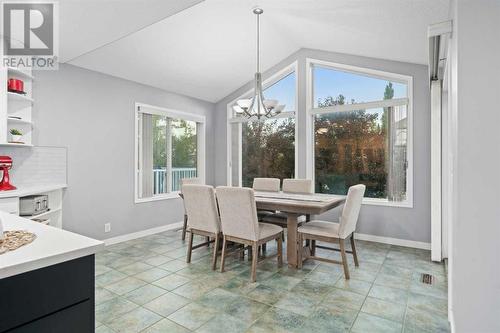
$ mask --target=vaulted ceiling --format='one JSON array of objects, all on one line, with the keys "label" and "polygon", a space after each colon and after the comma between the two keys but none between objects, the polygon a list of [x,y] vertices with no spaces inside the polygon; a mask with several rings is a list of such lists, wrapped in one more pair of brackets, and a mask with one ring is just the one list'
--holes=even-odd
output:
[{"label": "vaulted ceiling", "polygon": [[240,86],[252,79],[255,68],[255,18],[250,9],[258,5],[264,9],[262,20],[262,69],[267,69],[300,48],[310,48],[422,64],[427,64],[427,25],[447,20],[449,0],[208,0],[128,0],[124,1],[104,0],[64,0],[60,2],[61,57],[63,62],[212,102],[218,101]]}]

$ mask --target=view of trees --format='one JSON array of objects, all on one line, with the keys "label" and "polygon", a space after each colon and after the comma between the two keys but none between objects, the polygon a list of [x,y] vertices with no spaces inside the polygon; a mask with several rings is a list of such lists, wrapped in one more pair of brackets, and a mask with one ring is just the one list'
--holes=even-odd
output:
[{"label": "view of trees", "polygon": [[252,187],[254,177],[294,178],[295,169],[295,120],[291,117],[271,120],[242,123],[242,185],[248,187]]},{"label": "view of trees", "polygon": [[[173,119],[170,122],[170,131],[172,131],[172,166],[177,168],[192,167],[196,167],[197,151],[196,123],[195,122]],[[153,163],[154,169],[166,169],[167,153],[167,118],[163,116],[153,115]]]},{"label": "view of trees", "polygon": [[[388,156],[388,109],[360,110],[346,112],[337,112],[317,115],[315,119],[315,182],[316,192],[321,193],[346,194],[349,187],[359,183],[364,183],[368,187],[365,196],[376,198],[387,198]],[[336,97],[330,96],[317,102],[319,107],[325,107],[345,104],[345,98],[342,94]],[[390,82],[385,86],[384,99],[391,99],[395,93]],[[352,99],[351,104],[356,103]]]}]

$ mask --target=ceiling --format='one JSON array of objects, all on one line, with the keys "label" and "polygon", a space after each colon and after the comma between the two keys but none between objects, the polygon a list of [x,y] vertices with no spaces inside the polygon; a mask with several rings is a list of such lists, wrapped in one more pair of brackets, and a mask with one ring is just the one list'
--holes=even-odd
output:
[{"label": "ceiling", "polygon": [[427,25],[448,19],[448,0],[260,0],[168,0],[129,0],[121,1],[111,0],[89,1],[61,0],[61,40],[60,51],[62,60],[74,65],[186,95],[213,102],[218,101],[253,78],[255,70],[255,17],[250,11],[257,3],[264,9],[261,32],[262,48],[262,66],[263,72],[302,47],[422,64],[427,64]]}]

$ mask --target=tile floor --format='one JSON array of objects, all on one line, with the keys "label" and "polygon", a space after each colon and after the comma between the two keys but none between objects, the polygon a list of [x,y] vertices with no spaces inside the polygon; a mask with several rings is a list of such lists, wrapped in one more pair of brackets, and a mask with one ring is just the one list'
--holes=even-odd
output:
[{"label": "tile floor", "polygon": [[[96,332],[274,332],[449,332],[447,317],[447,285],[444,266],[430,262],[430,253],[427,251],[359,241],[360,268],[355,268],[350,256],[351,280],[345,281],[340,266],[308,260],[301,271],[285,268],[278,269],[274,258],[259,264],[257,282],[249,283],[250,262],[234,257],[228,258],[226,273],[210,271],[210,256],[212,249],[203,247],[193,252],[193,263],[185,264],[186,244],[180,240],[180,233],[172,231],[110,246],[96,255]],[[421,273],[431,273],[435,278],[434,285],[426,285],[419,281]],[[319,250],[320,254],[338,258],[337,252]],[[275,244],[269,243],[267,253],[272,254],[276,252]]]}]

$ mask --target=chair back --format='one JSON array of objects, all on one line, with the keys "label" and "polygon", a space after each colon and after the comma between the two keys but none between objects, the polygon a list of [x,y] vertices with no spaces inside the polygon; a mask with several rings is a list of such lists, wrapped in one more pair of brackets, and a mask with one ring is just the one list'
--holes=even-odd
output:
[{"label": "chair back", "polygon": [[294,193],[311,194],[313,193],[312,186],[312,180],[308,179],[283,179],[283,192],[290,193]]},{"label": "chair back", "polygon": [[194,178],[184,178],[180,179],[180,186],[181,184],[180,190],[182,194],[182,188],[184,185],[193,184],[197,184],[201,185],[202,183],[201,178],[196,177]]},{"label": "chair back", "polygon": [[339,235],[341,238],[345,238],[355,231],[362,202],[365,192],[366,186],[362,184],[358,184],[350,187],[347,196],[340,220]]},{"label": "chair back", "polygon": [[183,186],[184,204],[188,218],[188,227],[195,229],[209,232],[218,233],[221,231],[220,220],[218,212],[214,187],[206,185],[187,184]]},{"label": "chair back", "polygon": [[257,215],[256,204],[254,196],[254,190],[249,188],[244,188],[221,186],[216,188],[216,194],[219,206],[222,231],[224,235],[231,236],[247,240],[258,241],[259,231],[259,227]]},{"label": "chair back", "polygon": [[280,179],[276,178],[254,178],[253,183],[253,189],[256,191],[262,191],[279,192],[280,190]]}]

